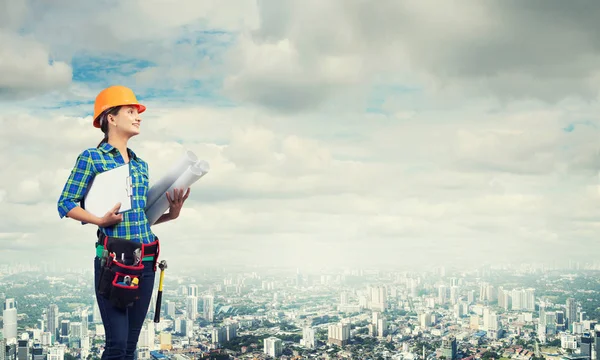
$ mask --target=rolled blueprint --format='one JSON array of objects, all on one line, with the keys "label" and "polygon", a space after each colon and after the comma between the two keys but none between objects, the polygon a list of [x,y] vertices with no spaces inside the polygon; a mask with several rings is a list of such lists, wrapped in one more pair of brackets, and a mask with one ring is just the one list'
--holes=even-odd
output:
[{"label": "rolled blueprint", "polygon": [[146,215],[150,224],[153,225],[166,211],[169,207],[169,203],[165,193],[169,192],[172,197],[174,188],[184,189],[184,191],[208,172],[209,166],[207,162],[201,160],[186,169],[180,177],[176,179],[174,183],[165,190],[162,194],[146,211]]},{"label": "rolled blueprint", "polygon": [[197,162],[198,158],[193,152],[188,150],[180,159],[169,171],[169,172],[150,188],[147,195],[146,208],[145,206],[146,212],[159,198],[163,197],[168,188],[191,166]]}]

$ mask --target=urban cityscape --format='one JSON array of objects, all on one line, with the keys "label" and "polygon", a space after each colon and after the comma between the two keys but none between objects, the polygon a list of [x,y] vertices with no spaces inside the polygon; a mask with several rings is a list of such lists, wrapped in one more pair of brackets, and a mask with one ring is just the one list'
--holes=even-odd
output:
[{"label": "urban cityscape", "polygon": [[[528,360],[549,359],[600,359],[600,276],[600,264],[584,264],[570,261],[560,266],[531,265],[483,266],[470,271],[437,266],[426,272],[394,271],[367,268],[341,269],[324,273],[305,273],[301,270],[258,268],[233,272],[228,268],[199,271],[193,275],[170,274],[166,277],[159,321],[155,323],[156,289],[138,342],[138,358],[142,360],[182,359],[405,359],[409,360],[508,359]],[[104,329],[92,286],[93,274],[84,271],[56,272],[48,266],[22,265],[0,266],[0,297],[3,304],[0,360],[99,360],[103,351]]]},{"label": "urban cityscape", "polygon": [[[600,1],[252,0],[217,1],[177,0],[0,0],[0,360],[600,360],[600,260],[594,257],[600,225]],[[152,260],[157,268],[147,314],[141,315],[150,293],[144,291]],[[124,333],[137,333],[143,319],[138,340]],[[130,306],[126,315],[118,312],[120,306]]]}]

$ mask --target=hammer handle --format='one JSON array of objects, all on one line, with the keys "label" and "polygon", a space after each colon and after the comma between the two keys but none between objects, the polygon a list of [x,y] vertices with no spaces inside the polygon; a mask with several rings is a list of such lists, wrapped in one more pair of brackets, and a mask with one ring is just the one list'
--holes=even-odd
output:
[{"label": "hammer handle", "polygon": [[154,317],[154,322],[159,324],[160,320],[160,315],[162,298],[163,286],[164,273],[164,269],[162,269],[160,274],[160,278],[158,291],[157,296],[156,305]]},{"label": "hammer handle", "polygon": [[162,291],[159,291],[157,295],[156,310],[155,308],[154,321],[155,323],[159,323],[160,321],[161,302],[162,300]]}]

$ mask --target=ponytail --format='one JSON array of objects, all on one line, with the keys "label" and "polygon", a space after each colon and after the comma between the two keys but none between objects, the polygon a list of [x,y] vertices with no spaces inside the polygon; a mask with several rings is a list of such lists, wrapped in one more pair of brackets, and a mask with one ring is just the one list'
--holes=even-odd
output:
[{"label": "ponytail", "polygon": [[108,141],[108,115],[117,115],[121,107],[122,106],[117,106],[108,109],[103,112],[99,115],[99,122],[101,126],[101,129],[104,134],[104,137],[97,146],[98,149],[102,144],[109,142]]},{"label": "ponytail", "polygon": [[107,143],[108,139],[107,135],[106,133],[104,137],[101,141],[97,146],[98,149],[102,144]]}]

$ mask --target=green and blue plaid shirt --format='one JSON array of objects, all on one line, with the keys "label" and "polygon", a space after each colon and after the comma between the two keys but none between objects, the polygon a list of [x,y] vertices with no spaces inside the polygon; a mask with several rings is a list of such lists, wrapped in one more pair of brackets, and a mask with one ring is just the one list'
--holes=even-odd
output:
[{"label": "green and blue plaid shirt", "polygon": [[[125,164],[124,160],[117,148],[107,143],[103,143],[97,148],[89,148],[80,153],[65,185],[58,201],[58,210],[60,218],[65,217],[70,210],[80,205],[89,184],[95,175]],[[102,232],[108,236],[121,238],[143,243],[150,243],[156,239],[151,229],[145,213],[146,200],[149,187],[149,176],[147,163],[137,156],[132,150],[128,149],[130,170],[133,194],[132,201],[132,209],[123,213],[123,221],[111,227],[99,227]]]}]

